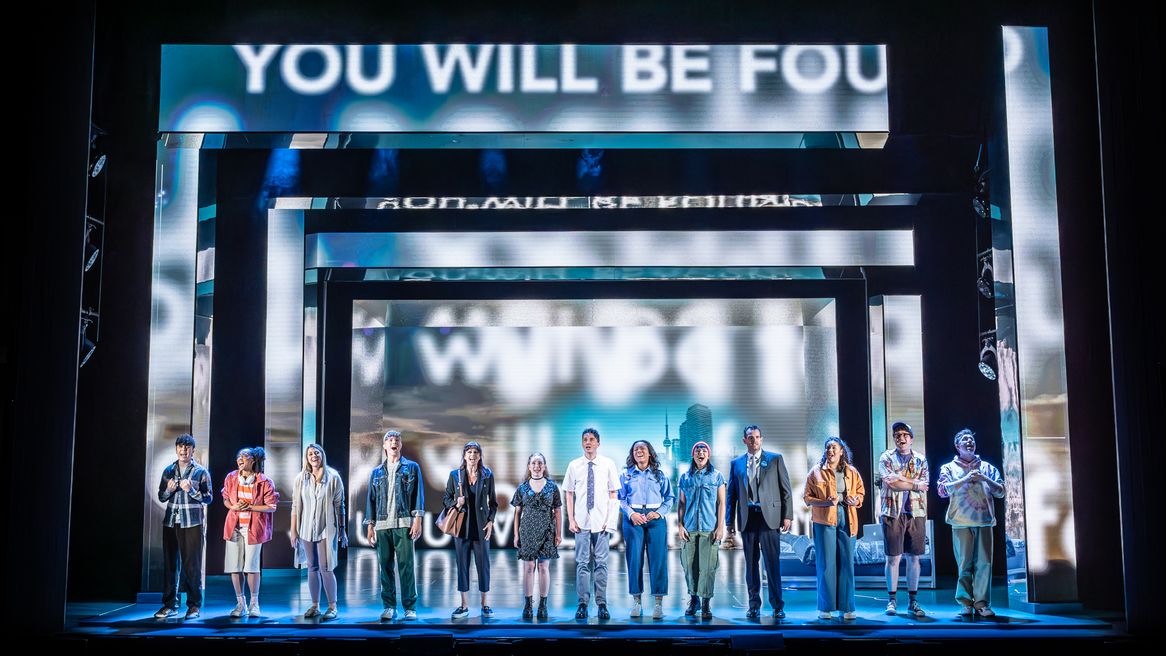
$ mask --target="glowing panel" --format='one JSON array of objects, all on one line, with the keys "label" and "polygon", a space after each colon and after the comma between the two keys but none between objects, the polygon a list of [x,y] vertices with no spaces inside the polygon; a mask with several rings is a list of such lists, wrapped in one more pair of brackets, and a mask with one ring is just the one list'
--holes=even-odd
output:
[{"label": "glowing panel", "polygon": [[1010,230],[1011,252],[995,255],[997,284],[997,331],[1005,457],[1010,546],[1027,558],[1027,591],[1018,582],[1010,588],[1029,602],[1063,602],[1076,600],[1076,553],[1069,444],[1068,395],[1066,378],[1058,220],[1054,163],[1053,122],[1047,28],[1004,26],[1003,30],[1009,204],[1003,213],[1004,224],[994,230]]},{"label": "glowing panel", "polygon": [[[165,505],[157,501],[157,483],[163,469],[176,459],[174,441],[177,436],[192,431],[192,390],[194,356],[195,263],[196,259],[198,215],[199,153],[198,149],[168,148],[159,143],[157,153],[153,261],[152,265],[145,482],[143,535],[143,590],[159,590],[163,584],[161,527]],[[197,434],[196,459],[205,463],[209,452],[209,435]]]},{"label": "glowing panel", "polygon": [[331,233],[307,236],[305,266],[320,268],[345,267],[470,267],[629,267],[650,266],[705,267],[791,266],[909,266],[913,264],[913,233],[909,230],[824,230],[816,231],[620,231],[384,233]]},{"label": "glowing panel", "polygon": [[[773,133],[885,133],[889,130],[886,46],[881,45],[715,44],[605,44],[474,44],[288,44],[166,45],[162,48],[159,131],[310,133],[364,132],[387,133],[550,134],[583,138],[604,133],[658,135],[704,133],[760,134]],[[692,142],[707,148],[707,135]]]},{"label": "glowing panel", "polygon": [[[664,470],[674,481],[688,467],[692,444],[701,439],[712,444],[714,465],[727,472],[730,459],[743,452],[741,429],[752,422],[762,426],[768,446],[784,453],[795,490],[803,488],[806,473],[819,456],[822,439],[838,430],[837,351],[834,300],[828,299],[511,300],[457,301],[355,301],[353,307],[350,486],[353,509],[362,508],[370,470],[380,462],[383,431],[394,427],[404,432],[406,455],[421,464],[427,483],[427,511],[438,512],[445,473],[458,464],[463,444],[471,438],[482,443],[486,463],[494,470],[500,495],[510,497],[531,451],[545,453],[553,477],[560,479],[569,460],[579,455],[579,434],[586,425],[600,429],[603,453],[622,463],[633,440],[650,439]],[[809,532],[808,510],[795,519],[795,533]],[[511,531],[498,530],[494,539],[499,546],[509,545]],[[444,536],[426,532],[424,542],[440,547]],[[510,509],[501,510],[497,524],[509,523]],[[349,539],[363,545],[364,536],[357,530]]]}]

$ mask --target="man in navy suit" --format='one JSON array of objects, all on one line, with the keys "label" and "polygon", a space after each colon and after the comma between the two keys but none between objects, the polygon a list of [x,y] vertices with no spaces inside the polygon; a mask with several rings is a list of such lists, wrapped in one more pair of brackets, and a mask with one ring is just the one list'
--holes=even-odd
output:
[{"label": "man in navy suit", "polygon": [[762,450],[762,435],[758,426],[750,425],[744,429],[743,441],[748,452],[732,461],[727,492],[727,524],[730,538],[740,529],[746,560],[746,578],[749,600],[748,619],[759,618],[761,605],[759,558],[764,555],[769,600],[774,609],[774,618],[785,619],[780,576],[780,533],[788,533],[792,520],[791,482],[781,454]]}]

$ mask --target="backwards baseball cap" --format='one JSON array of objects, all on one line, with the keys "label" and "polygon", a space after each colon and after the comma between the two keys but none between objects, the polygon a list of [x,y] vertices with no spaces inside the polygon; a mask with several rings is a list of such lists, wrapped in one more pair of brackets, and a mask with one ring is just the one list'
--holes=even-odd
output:
[{"label": "backwards baseball cap", "polygon": [[693,446],[690,455],[695,452],[698,447],[702,447],[707,450],[711,453],[711,447],[707,442],[703,441],[697,441]]},{"label": "backwards baseball cap", "polygon": [[892,434],[900,430],[904,430],[908,432],[913,438],[914,434],[912,427],[907,423],[902,421],[898,421],[892,424]]}]

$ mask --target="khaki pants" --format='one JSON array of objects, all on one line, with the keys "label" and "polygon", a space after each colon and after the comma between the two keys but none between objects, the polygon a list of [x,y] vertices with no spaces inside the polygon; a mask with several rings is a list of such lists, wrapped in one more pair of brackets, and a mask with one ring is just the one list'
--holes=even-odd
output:
[{"label": "khaki pants", "polygon": [[689,595],[704,598],[709,598],[713,596],[714,587],[719,561],[719,551],[720,545],[713,542],[711,532],[689,532],[689,540],[682,545],[682,559]]},{"label": "khaki pants", "polygon": [[957,564],[958,574],[955,599],[962,605],[980,607],[989,605],[993,554],[993,527],[953,528],[953,550]]}]

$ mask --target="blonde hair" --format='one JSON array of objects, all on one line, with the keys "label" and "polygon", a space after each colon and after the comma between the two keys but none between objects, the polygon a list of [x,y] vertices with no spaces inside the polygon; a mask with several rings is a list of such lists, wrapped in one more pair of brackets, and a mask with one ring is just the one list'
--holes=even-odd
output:
[{"label": "blonde hair", "polygon": [[304,451],[302,473],[305,478],[311,475],[312,469],[308,461],[308,450],[315,449],[320,452],[321,468],[324,473],[321,481],[327,481],[332,471],[327,464],[326,453],[321,445],[314,443],[307,446]]}]

